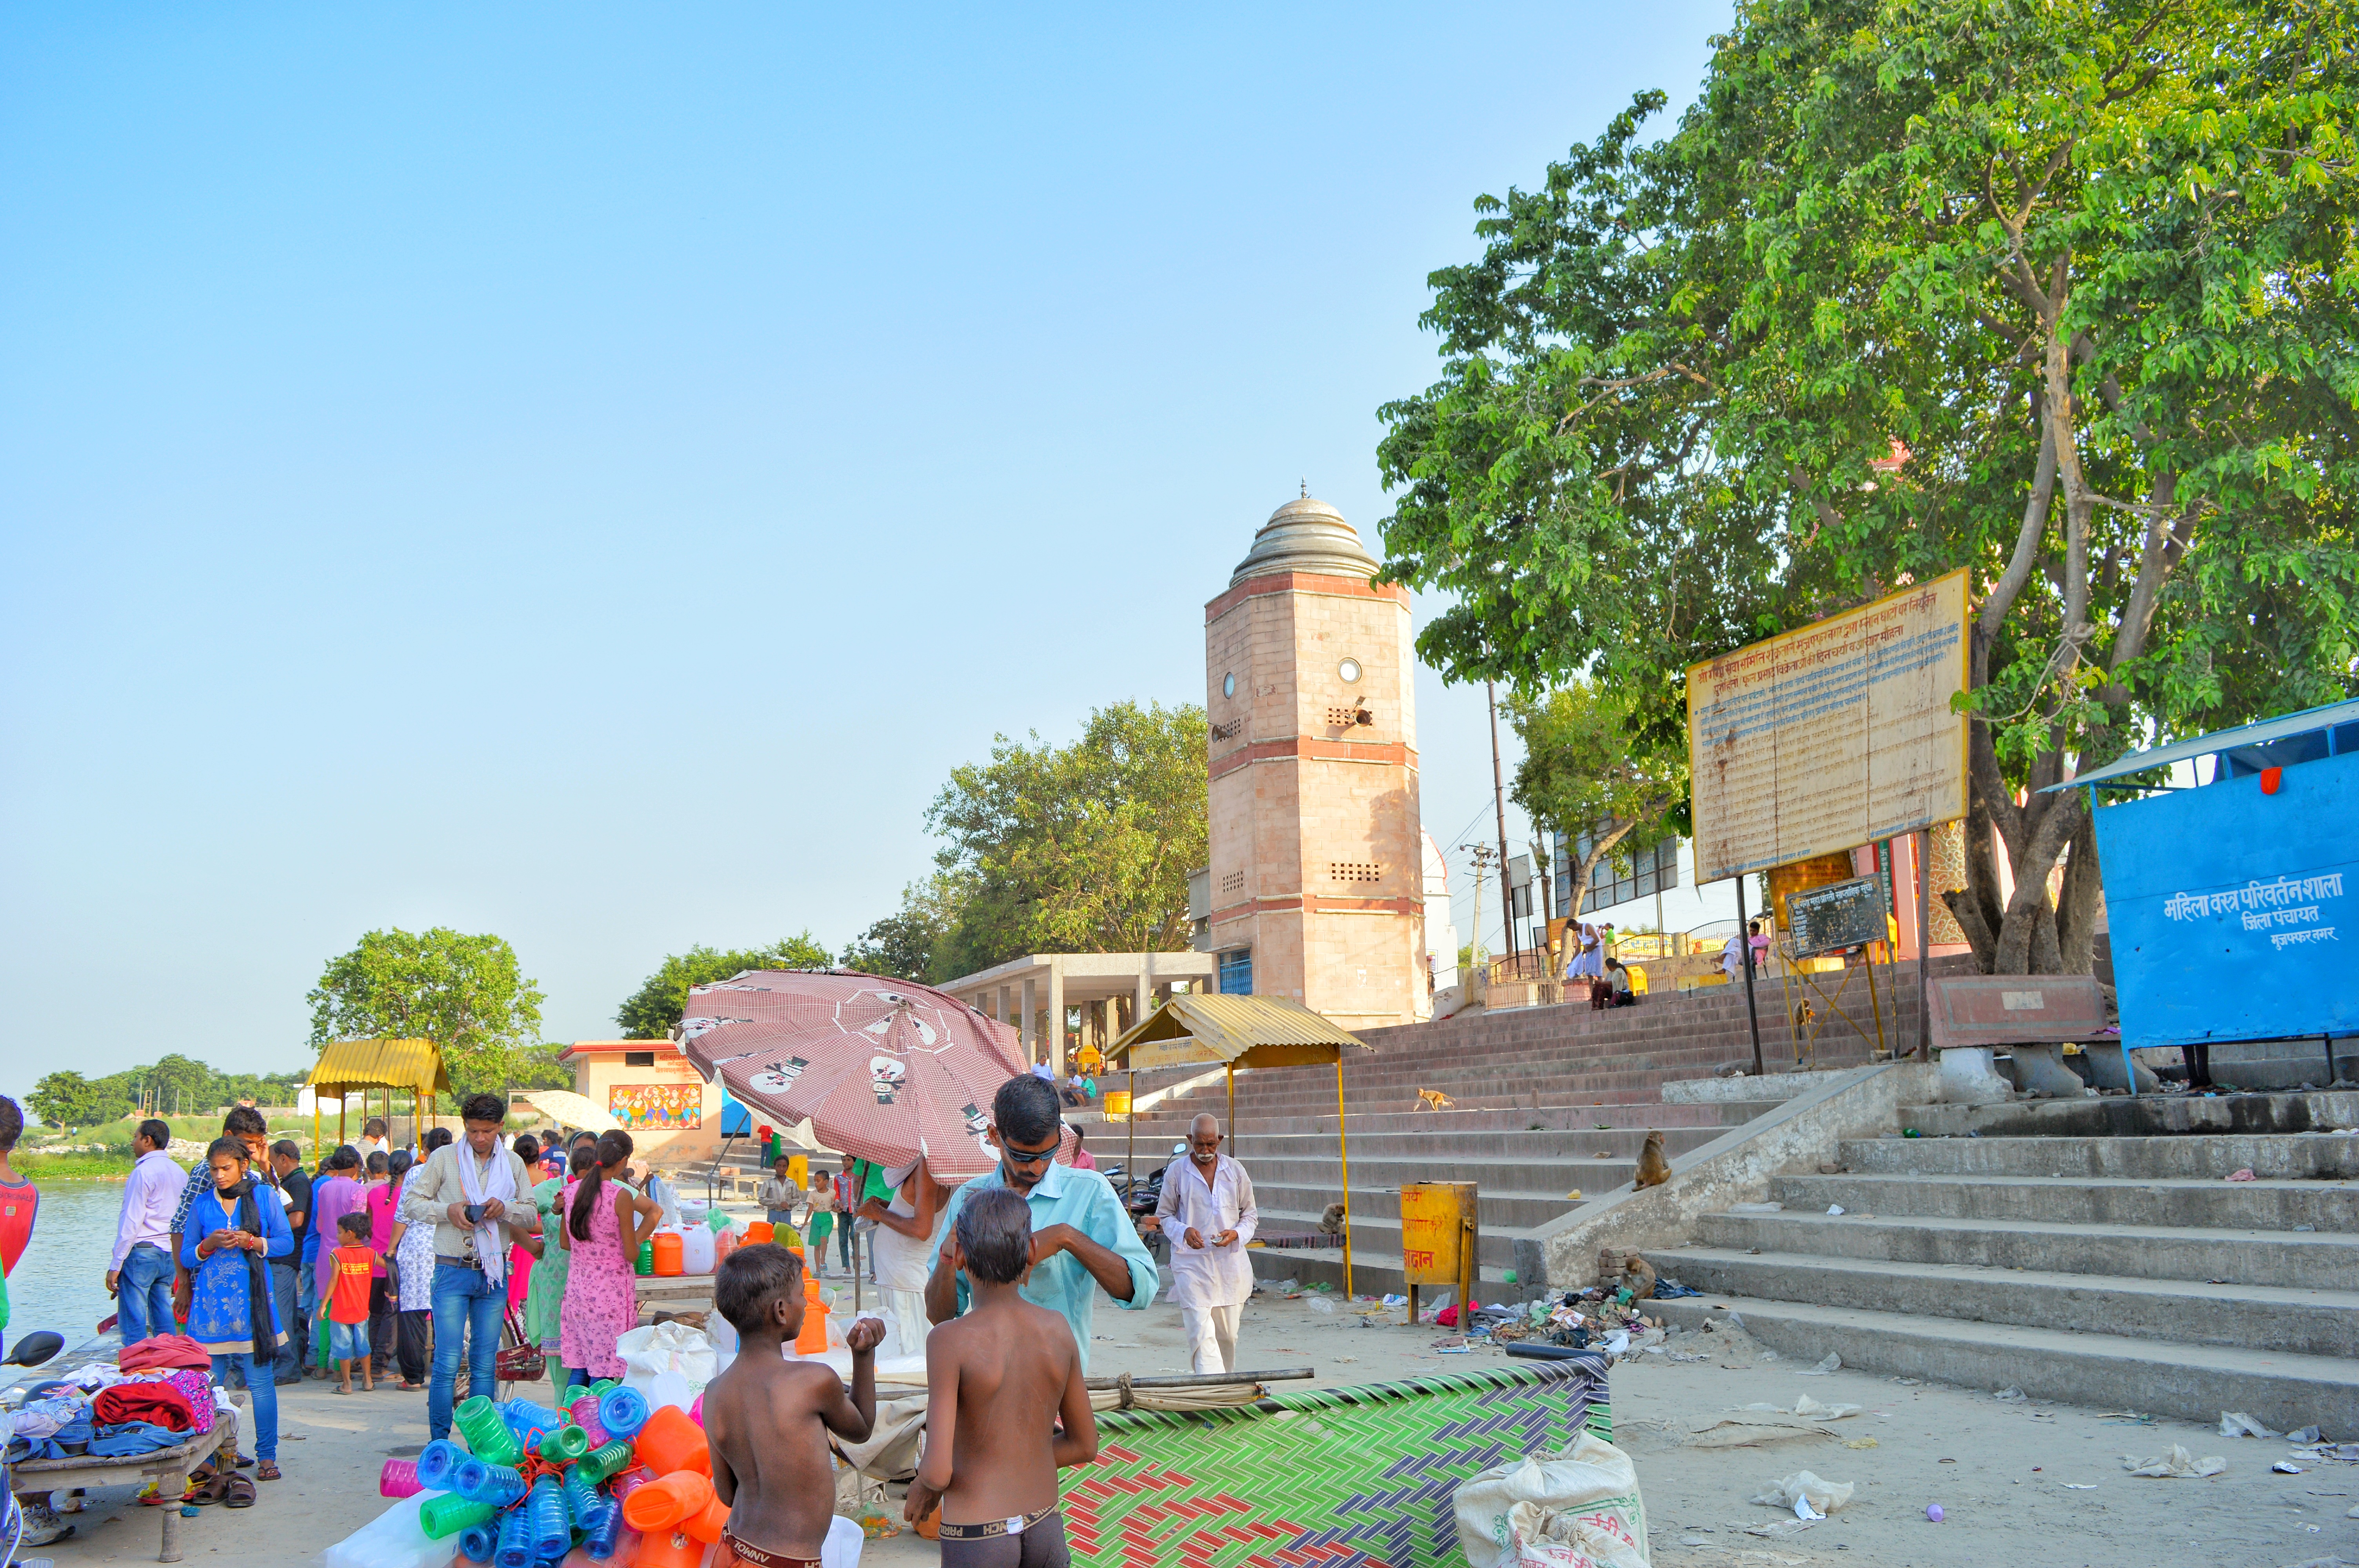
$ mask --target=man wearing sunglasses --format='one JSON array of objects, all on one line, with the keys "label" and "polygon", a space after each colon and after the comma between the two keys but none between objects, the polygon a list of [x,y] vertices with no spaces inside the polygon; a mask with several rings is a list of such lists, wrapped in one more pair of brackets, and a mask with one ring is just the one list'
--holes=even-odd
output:
[{"label": "man wearing sunglasses", "polygon": [[1115,1192],[1102,1173],[1055,1163],[1063,1131],[1059,1097],[1051,1083],[1027,1075],[1003,1083],[995,1098],[988,1138],[1002,1154],[997,1169],[966,1183],[952,1194],[936,1232],[935,1253],[925,1292],[927,1314],[936,1325],[963,1313],[969,1297],[955,1235],[955,1219],[967,1200],[977,1192],[1001,1186],[1025,1196],[1031,1212],[1032,1271],[1019,1292],[1025,1299],[1062,1315],[1071,1327],[1084,1371],[1088,1362],[1094,1301],[1100,1288],[1125,1308],[1142,1311],[1153,1302],[1159,1281],[1158,1271]]}]

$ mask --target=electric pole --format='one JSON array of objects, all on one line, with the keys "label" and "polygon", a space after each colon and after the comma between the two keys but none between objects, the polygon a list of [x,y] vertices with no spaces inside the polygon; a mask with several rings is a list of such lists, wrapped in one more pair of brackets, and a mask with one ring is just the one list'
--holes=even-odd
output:
[{"label": "electric pole", "polygon": [[1505,930],[1506,953],[1512,961],[1516,957],[1518,950],[1514,925],[1513,895],[1504,881],[1508,859],[1507,839],[1504,809],[1504,783],[1498,732],[1495,682],[1486,677],[1486,699],[1488,703],[1495,779],[1495,805],[1496,812],[1498,862],[1503,871],[1503,926]]}]

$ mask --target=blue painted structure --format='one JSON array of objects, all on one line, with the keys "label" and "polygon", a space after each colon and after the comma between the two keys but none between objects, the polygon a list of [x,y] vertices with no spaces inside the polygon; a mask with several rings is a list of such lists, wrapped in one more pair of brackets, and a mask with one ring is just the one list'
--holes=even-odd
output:
[{"label": "blue painted structure", "polygon": [[2359,1033],[2359,703],[2347,703],[2185,742],[2126,760],[2060,787],[2080,787],[2199,754],[2214,757],[2213,783],[2098,807],[2094,814],[2125,1048]]},{"label": "blue painted structure", "polygon": [[730,1095],[724,1087],[722,1099],[722,1132],[724,1137],[750,1136],[754,1128],[754,1122],[748,1108]]}]

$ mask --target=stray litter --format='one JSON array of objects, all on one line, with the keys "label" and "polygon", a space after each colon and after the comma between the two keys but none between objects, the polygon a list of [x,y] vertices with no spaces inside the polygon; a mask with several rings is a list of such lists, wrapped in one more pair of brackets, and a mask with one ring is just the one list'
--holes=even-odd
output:
[{"label": "stray litter", "polygon": [[2062,1485],[2066,1489],[2091,1490],[2097,1489],[2094,1484],[2083,1484],[2063,1483]]},{"label": "stray litter", "polygon": [[2025,1400],[2027,1397],[2019,1388],[2012,1386],[1995,1393],[1993,1397],[1996,1400],[2004,1402],[2017,1402]]},{"label": "stray litter", "polygon": [[1855,1488],[1853,1483],[1829,1483],[1806,1469],[1773,1483],[1770,1490],[1750,1499],[1756,1504],[1790,1509],[1798,1519],[1808,1521],[1821,1519],[1849,1504]]},{"label": "stray litter", "polygon": [[2167,1454],[2140,1460],[2131,1455],[2123,1455],[2124,1467],[2133,1476],[2159,1478],[2201,1478],[2222,1474],[2227,1466],[2223,1456],[2206,1456],[2199,1461],[2190,1454],[2183,1445],[2174,1444]]},{"label": "stray litter", "polygon": [[1840,1369],[1843,1364],[1840,1356],[1831,1352],[1812,1368],[1798,1371],[1795,1376],[1824,1376]]},{"label": "stray litter", "polygon": [[2288,1475],[2299,1475],[2304,1473],[2303,1467],[2286,1461],[2278,1461],[2271,1466],[2273,1472]]},{"label": "stray litter", "polygon": [[1826,1212],[1829,1217],[1841,1217],[1846,1212],[1843,1206],[1835,1204],[1830,1206]]},{"label": "stray litter", "polygon": [[2255,1172],[2247,1166],[2231,1173],[2223,1179],[2232,1182],[2249,1182],[2256,1179]]},{"label": "stray litter", "polygon": [[1312,1296],[1308,1298],[1311,1310],[1325,1314],[1332,1315],[1337,1311],[1332,1301],[1320,1296]]},{"label": "stray litter", "polygon": [[1942,1521],[1945,1517],[1943,1509],[1938,1504],[1928,1504],[1925,1513],[1926,1517],[1930,1521],[1938,1523]]},{"label": "stray litter", "polygon": [[2275,1438],[2281,1435],[2245,1412],[2234,1411],[2223,1411],[2220,1418],[2219,1435],[2225,1437],[2237,1437]]}]

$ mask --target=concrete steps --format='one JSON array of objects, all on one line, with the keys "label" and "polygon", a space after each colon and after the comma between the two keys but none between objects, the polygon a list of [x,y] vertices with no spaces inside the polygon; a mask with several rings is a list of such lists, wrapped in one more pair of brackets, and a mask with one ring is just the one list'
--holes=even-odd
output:
[{"label": "concrete steps", "polygon": [[[1672,1322],[1692,1328],[1726,1305],[1765,1346],[1807,1362],[1834,1352],[1850,1367],[2208,1422],[2236,1409],[2282,1429],[2317,1422],[2339,1441],[2359,1437],[2359,1139],[2326,1126],[2354,1107],[2324,1094],[2229,1097],[2245,1104],[2088,1102],[2056,1108],[1920,1107],[1899,1111],[1902,1125],[1964,1127],[1965,1136],[1844,1140],[1830,1152],[1834,1171],[1772,1176],[1767,1195],[1784,1210],[1705,1213],[1695,1223],[1696,1244],[1656,1253],[1658,1269],[1707,1295],[1661,1303]],[[1979,1123],[2011,1134],[1976,1136]],[[2249,1167],[2256,1180],[2222,1179]]]}]

